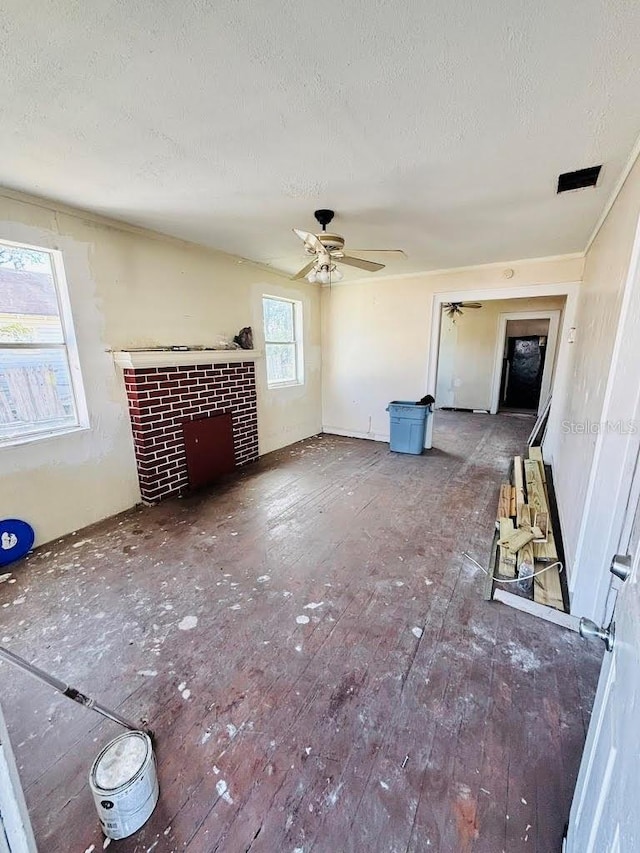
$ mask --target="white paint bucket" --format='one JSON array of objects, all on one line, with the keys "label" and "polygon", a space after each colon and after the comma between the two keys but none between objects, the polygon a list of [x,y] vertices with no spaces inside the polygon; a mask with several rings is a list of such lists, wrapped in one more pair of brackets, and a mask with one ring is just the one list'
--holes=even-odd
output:
[{"label": "white paint bucket", "polygon": [[97,757],[91,769],[89,781],[99,818],[106,836],[115,840],[124,838],[136,832],[150,817],[158,800],[159,790],[155,760],[150,738],[144,732],[128,732],[112,740]]}]

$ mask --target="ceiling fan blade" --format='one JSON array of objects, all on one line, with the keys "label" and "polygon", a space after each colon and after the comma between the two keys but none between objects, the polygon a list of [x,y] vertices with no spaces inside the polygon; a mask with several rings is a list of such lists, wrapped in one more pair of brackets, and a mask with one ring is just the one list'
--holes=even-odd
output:
[{"label": "ceiling fan blade", "polygon": [[316,260],[315,259],[311,261],[294,275],[291,276],[291,280],[297,280],[305,277],[311,270],[316,264]]},{"label": "ceiling fan blade", "polygon": [[349,256],[343,256],[338,261],[340,264],[344,264],[373,272],[384,268],[385,265]]},{"label": "ceiling fan blade", "polygon": [[323,245],[316,235],[309,232],[294,228],[293,231],[304,243],[305,247],[316,253],[323,253],[326,251]]},{"label": "ceiling fan blade", "polygon": [[357,254],[371,253],[378,254],[384,253],[389,254],[397,254],[401,255],[406,258],[407,256],[404,250],[400,249],[362,249],[358,248],[350,250]]},{"label": "ceiling fan blade", "polygon": [[462,302],[460,307],[468,308],[472,308],[474,309],[483,307],[481,303],[473,302]]}]

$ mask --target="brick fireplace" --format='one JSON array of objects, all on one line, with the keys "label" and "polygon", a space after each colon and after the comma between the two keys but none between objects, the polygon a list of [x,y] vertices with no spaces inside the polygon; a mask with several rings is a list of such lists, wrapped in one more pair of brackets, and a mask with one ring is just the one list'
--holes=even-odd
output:
[{"label": "brick fireplace", "polygon": [[244,465],[258,458],[257,406],[255,376],[255,359],[250,352],[187,352],[173,353],[146,351],[115,353],[115,360],[124,370],[124,380],[129,406],[141,495],[145,503],[155,503],[166,497],[186,490],[189,486],[183,432],[183,422],[229,412],[232,418],[233,444],[236,468]]}]

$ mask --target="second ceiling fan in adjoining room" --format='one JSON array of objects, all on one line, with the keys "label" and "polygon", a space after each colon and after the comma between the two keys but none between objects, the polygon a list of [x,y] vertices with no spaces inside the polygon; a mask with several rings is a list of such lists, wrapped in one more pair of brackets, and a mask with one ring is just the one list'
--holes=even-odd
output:
[{"label": "second ceiling fan in adjoining room", "polygon": [[442,307],[447,316],[455,323],[457,317],[463,316],[463,309],[478,309],[483,307],[481,303],[477,302],[450,302],[446,303],[443,303]]}]

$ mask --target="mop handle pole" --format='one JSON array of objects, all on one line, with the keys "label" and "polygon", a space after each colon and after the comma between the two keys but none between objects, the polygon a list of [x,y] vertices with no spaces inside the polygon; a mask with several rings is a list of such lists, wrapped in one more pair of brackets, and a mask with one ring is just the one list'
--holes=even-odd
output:
[{"label": "mop handle pole", "polygon": [[56,690],[64,696],[94,711],[129,730],[136,731],[142,731],[141,727],[134,724],[114,711],[109,709],[58,679],[45,672],[4,647],[0,646],[0,657],[15,666],[19,668]]},{"label": "mop handle pole", "polygon": [[13,652],[1,646],[0,647],[0,657],[9,663],[19,668],[60,692],[64,694],[68,688],[67,684],[43,671],[36,666],[28,662]]}]

